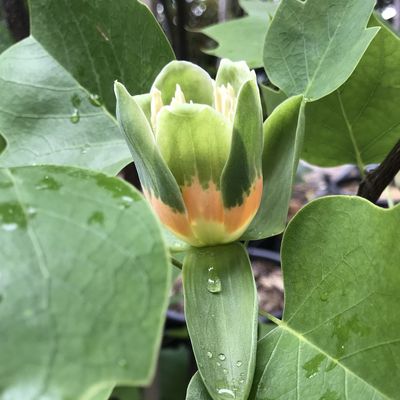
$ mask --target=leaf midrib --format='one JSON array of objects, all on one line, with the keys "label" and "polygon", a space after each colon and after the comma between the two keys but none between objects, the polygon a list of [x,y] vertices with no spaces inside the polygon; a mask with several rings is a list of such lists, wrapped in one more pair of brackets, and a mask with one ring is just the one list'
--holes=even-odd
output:
[{"label": "leaf midrib", "polygon": [[[347,10],[348,6],[351,2],[347,2],[343,10],[343,12],[340,18],[340,22],[337,25],[335,30],[333,34],[330,38],[329,42],[316,68],[311,79],[308,83],[304,96],[306,98],[308,98],[308,94],[309,92],[312,88],[317,75],[325,59],[338,32],[340,27],[342,26],[342,21],[345,14]],[[306,7],[306,4],[304,4],[303,11],[303,13]],[[307,65],[308,61],[305,56],[305,61]],[[328,18],[329,20],[329,14],[327,14]],[[303,29],[304,31],[304,27],[303,25]]]},{"label": "leaf midrib", "polygon": [[355,377],[384,398],[388,400],[396,400],[389,397],[378,389],[373,386],[340,362],[341,361],[331,356],[318,346],[312,342],[300,333],[293,329],[289,326],[283,321],[279,319],[269,315],[269,319],[276,324],[284,331],[286,331],[297,338],[298,340],[303,342],[307,344],[311,347],[315,349],[321,354],[325,356],[326,358],[340,367],[348,374]]}]

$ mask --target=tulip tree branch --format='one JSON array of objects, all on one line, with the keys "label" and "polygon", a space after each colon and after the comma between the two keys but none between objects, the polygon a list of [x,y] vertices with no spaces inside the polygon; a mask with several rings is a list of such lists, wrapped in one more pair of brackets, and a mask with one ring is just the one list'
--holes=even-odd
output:
[{"label": "tulip tree branch", "polygon": [[15,40],[19,41],[29,36],[29,18],[27,8],[24,0],[2,0],[2,5],[4,14],[7,24],[8,28]]},{"label": "tulip tree branch", "polygon": [[393,180],[400,170],[400,139],[381,164],[374,170],[366,175],[360,185],[357,195],[371,201],[371,202],[376,203],[385,189]]}]

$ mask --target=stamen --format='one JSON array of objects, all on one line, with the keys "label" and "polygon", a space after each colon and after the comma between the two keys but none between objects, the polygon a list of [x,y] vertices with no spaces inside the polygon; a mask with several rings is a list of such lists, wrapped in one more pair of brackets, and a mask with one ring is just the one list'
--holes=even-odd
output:
[{"label": "stamen", "polygon": [[173,97],[170,105],[173,106],[175,106],[181,104],[185,104],[186,102],[186,100],[183,92],[179,84],[176,84],[176,87],[175,96]]},{"label": "stamen", "polygon": [[229,120],[233,122],[236,104],[236,99],[233,87],[228,83],[227,87],[224,85],[217,87],[216,86],[214,90],[215,102],[215,109],[222,114]]},{"label": "stamen", "polygon": [[150,92],[151,98],[151,124],[153,128],[154,132],[156,129],[156,124],[157,116],[159,112],[163,106],[163,103],[161,95],[161,91],[154,87],[153,87]]}]

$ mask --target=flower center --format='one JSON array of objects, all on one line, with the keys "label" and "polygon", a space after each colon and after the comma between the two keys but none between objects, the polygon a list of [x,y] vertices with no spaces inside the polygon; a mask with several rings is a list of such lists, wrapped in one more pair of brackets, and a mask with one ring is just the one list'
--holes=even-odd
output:
[{"label": "flower center", "polygon": [[[223,85],[219,86],[214,85],[214,107],[216,111],[220,113],[231,123],[233,124],[237,100],[232,86],[228,82],[227,86]],[[162,100],[161,91],[154,87],[150,91],[151,97],[151,124],[155,132],[156,129],[157,117],[164,105]],[[170,103],[171,107],[187,103],[185,96],[179,84],[176,84],[175,94]],[[189,104],[193,103],[190,99]]]}]

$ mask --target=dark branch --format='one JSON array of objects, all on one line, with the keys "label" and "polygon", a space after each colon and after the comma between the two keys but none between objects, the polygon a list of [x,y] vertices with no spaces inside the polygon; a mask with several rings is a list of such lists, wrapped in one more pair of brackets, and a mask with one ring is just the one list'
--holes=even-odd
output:
[{"label": "dark branch", "polygon": [[357,195],[371,201],[371,202],[376,203],[387,186],[392,182],[396,175],[400,170],[400,139],[395,146],[378,168],[367,174],[363,181],[361,183]]},{"label": "dark branch", "polygon": [[29,17],[27,9],[24,0],[2,0],[3,9],[8,28],[15,39],[17,41],[21,40],[28,36],[29,36]]}]

